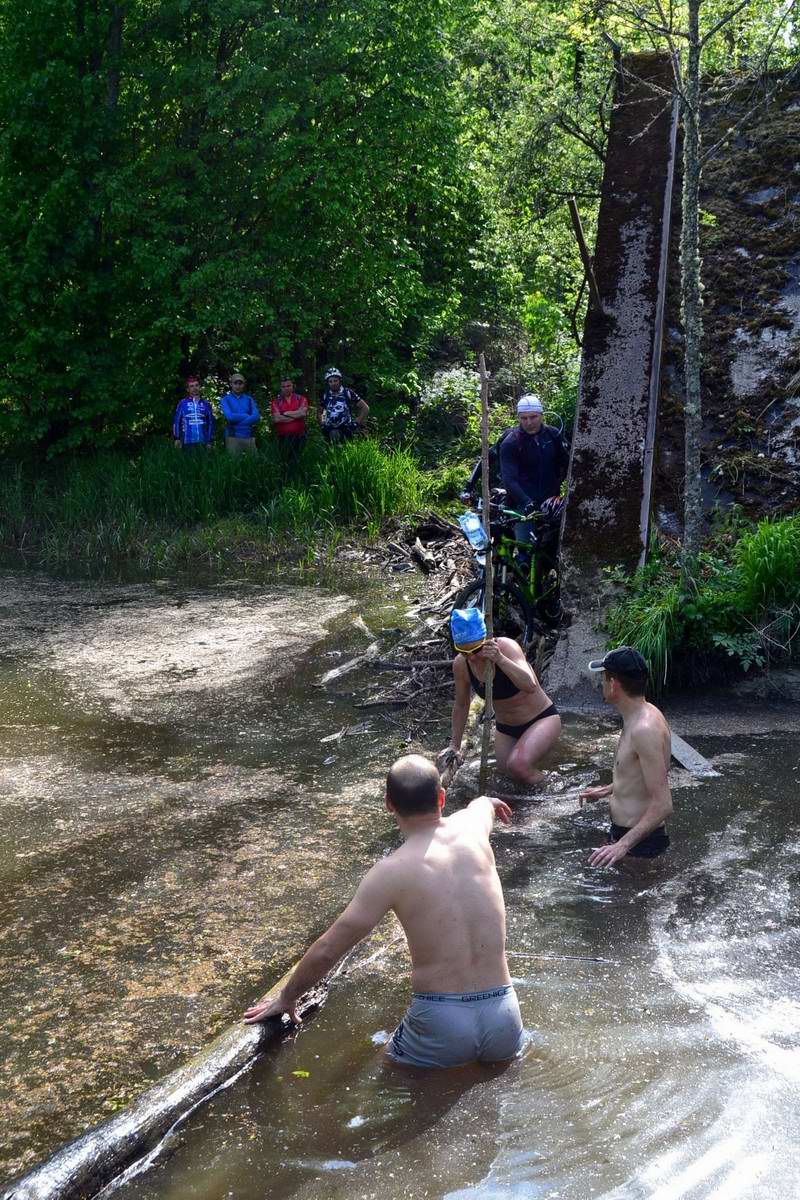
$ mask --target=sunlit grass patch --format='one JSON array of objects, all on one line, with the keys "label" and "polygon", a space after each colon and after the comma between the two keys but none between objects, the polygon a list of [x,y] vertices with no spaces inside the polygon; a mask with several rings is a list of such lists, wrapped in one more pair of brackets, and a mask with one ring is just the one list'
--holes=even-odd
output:
[{"label": "sunlit grass patch", "polygon": [[655,552],[647,566],[627,583],[627,596],[609,612],[607,622],[612,645],[629,644],[638,648],[648,662],[654,691],[660,690],[677,676],[686,681],[700,678],[717,664],[729,663],[742,671],[771,662],[787,661],[800,655],[800,518],[795,516],[776,520],[765,520],[748,529],[738,522],[734,537],[712,538],[706,551],[699,557],[695,576],[688,584],[681,581],[677,556]]},{"label": "sunlit grass patch", "polygon": [[251,538],[291,541],[299,558],[320,542],[325,548],[338,543],[343,526],[375,535],[386,517],[417,512],[431,492],[431,485],[408,452],[384,450],[367,438],[332,448],[312,439],[298,460],[286,459],[278,446],[268,440],[257,455],[232,457],[218,450],[186,454],[166,444],[151,445],[135,455],[110,452],[55,466],[39,477],[17,465],[4,471],[0,485],[0,536],[6,547],[27,550],[43,562],[61,566],[73,559],[86,563],[129,558],[147,567],[170,560],[169,542],[174,542],[177,558],[208,557],[201,531],[224,525],[233,544]]}]

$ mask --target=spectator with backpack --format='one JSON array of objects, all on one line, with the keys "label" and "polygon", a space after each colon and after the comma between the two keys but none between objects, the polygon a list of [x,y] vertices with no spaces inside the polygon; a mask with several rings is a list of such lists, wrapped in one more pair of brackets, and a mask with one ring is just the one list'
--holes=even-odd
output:
[{"label": "spectator with backpack", "polygon": [[325,375],[325,389],[318,404],[318,416],[324,437],[329,441],[334,443],[348,439],[364,429],[369,410],[368,405],[354,390],[343,386],[341,372],[335,368],[330,368]]}]

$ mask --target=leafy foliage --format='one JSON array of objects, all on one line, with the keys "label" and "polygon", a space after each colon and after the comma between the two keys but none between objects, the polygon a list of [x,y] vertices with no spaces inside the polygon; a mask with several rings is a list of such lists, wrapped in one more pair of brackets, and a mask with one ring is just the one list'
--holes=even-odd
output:
[{"label": "leafy foliage", "polygon": [[653,552],[649,564],[631,580],[628,596],[609,613],[608,625],[612,644],[635,645],[649,662],[652,680],[658,689],[667,684],[677,668],[681,675],[691,677],[698,661],[721,653],[745,671],[773,659],[796,657],[800,627],[800,516],[771,521],[763,521],[735,537],[719,537],[700,555],[698,576],[688,584],[682,583],[675,553]]},{"label": "leafy foliage", "polygon": [[467,252],[479,226],[479,208],[463,159],[449,41],[467,6],[458,0],[353,0],[332,7],[318,0],[287,0],[269,9],[254,0],[169,0],[122,3],[51,0],[33,11],[20,0],[7,0],[0,21],[0,201],[0,298],[6,318],[0,331],[0,436],[6,443],[66,450],[84,444],[105,446],[167,423],[179,371],[226,374],[234,365],[269,384],[294,360],[306,365],[347,356],[350,374],[392,376],[396,363],[461,308]]}]

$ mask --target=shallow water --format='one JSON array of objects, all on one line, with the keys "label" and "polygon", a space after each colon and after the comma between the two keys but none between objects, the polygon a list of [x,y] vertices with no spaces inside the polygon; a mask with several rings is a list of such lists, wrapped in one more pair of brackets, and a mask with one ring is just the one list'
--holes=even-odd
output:
[{"label": "shallow water", "polygon": [[[792,1197],[797,1194],[795,1157],[800,1125],[796,1088],[800,1074],[800,935],[798,931],[800,825],[795,800],[800,738],[753,739],[721,779],[678,792],[669,861],[633,874],[594,871],[586,867],[585,848],[596,842],[592,818],[564,799],[564,813],[519,808],[512,828],[497,830],[495,844],[509,910],[511,963],[530,1040],[524,1059],[503,1071],[468,1070],[410,1078],[381,1064],[374,1044],[397,1022],[406,1001],[398,954],[390,952],[337,981],[320,1016],[216,1098],[172,1139],[162,1160],[116,1193],[127,1200],[185,1197],[446,1197],[450,1200],[503,1197],[628,1198]],[[591,730],[570,726],[573,749]],[[707,753],[729,748],[722,738],[700,746]]]},{"label": "shallow water", "polygon": [[[677,771],[671,854],[636,873],[591,871],[586,849],[598,843],[603,806],[578,812],[573,790],[611,764],[615,727],[569,718],[543,803],[518,805],[511,828],[498,828],[494,844],[507,898],[510,960],[530,1038],[524,1059],[503,1070],[474,1069],[409,1077],[382,1064],[379,1048],[407,1003],[406,954],[390,922],[347,964],[320,1013],[201,1109],[173,1135],[150,1167],[116,1189],[124,1200],[281,1197],[626,1198],[792,1197],[798,1136],[800,819],[796,807],[800,736],[693,738],[696,747],[717,760],[723,777],[695,786]],[[360,719],[347,698],[308,687],[317,674],[365,643],[352,624],[353,600],[300,591],[245,595],[253,616],[238,627],[253,661],[244,673],[216,653],[219,627],[241,620],[242,590],[179,596],[208,652],[164,631],[174,594],[145,589],[123,606],[132,615],[85,619],[79,639],[50,595],[50,632],[16,633],[19,606],[4,611],[7,654],[1,686],[10,734],[4,745],[2,1003],[10,1077],[4,1088],[5,1128],[14,1128],[8,1163],[50,1151],[203,1044],[273,980],[346,900],[363,867],[397,840],[380,802],[380,775],[403,743],[377,717],[363,735],[321,745],[318,738]],[[395,599],[357,608],[386,626],[399,619]],[[165,653],[188,672],[179,690],[159,683]],[[286,611],[303,627],[305,640],[284,647]],[[276,675],[276,648],[288,667]]]},{"label": "shallow water", "polygon": [[[0,988],[0,1177],[5,1178],[115,1110],[233,1020],[245,1000],[281,974],[373,854],[381,833],[361,812],[361,798],[378,793],[391,733],[376,717],[361,734],[326,745],[320,739],[362,719],[348,699],[349,678],[337,690],[312,687],[323,671],[365,648],[368,638],[352,621],[361,613],[378,629],[394,626],[405,605],[401,591],[353,596],[316,589],[238,586],[211,588],[66,582],[8,571],[0,573],[0,722],[3,734],[0,749]],[[311,879],[319,906],[306,903]]]}]

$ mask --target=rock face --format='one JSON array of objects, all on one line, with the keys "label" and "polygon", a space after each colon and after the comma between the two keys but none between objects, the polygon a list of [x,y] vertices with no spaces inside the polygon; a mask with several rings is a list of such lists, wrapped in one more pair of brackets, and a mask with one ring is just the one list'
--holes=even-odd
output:
[{"label": "rock face", "polygon": [[[796,511],[800,495],[800,240],[797,233],[800,222],[800,104],[798,83],[790,77],[770,79],[774,92],[754,106],[751,85],[743,81],[738,91],[732,91],[728,79],[708,88],[704,96],[702,130],[704,161],[701,202],[701,241],[703,296],[703,440],[704,506],[742,504],[752,518]],[[681,536],[683,465],[683,341],[680,312],[679,215],[672,226],[666,308],[667,333],[662,378],[655,489],[659,526],[672,536]],[[678,210],[681,181],[677,162],[673,204]]]},{"label": "rock face", "polygon": [[611,122],[598,223],[594,268],[604,312],[590,306],[585,323],[582,362],[563,543],[565,582],[584,594],[600,567],[613,563],[635,568],[646,540],[659,370],[676,124],[673,104],[664,102],[672,87],[672,68],[667,55],[635,55],[624,59],[624,84],[618,88]]}]

